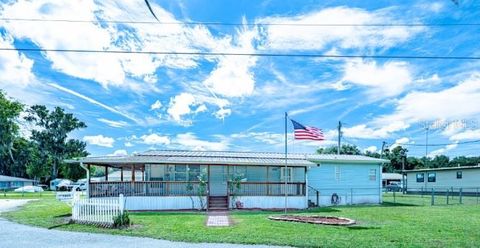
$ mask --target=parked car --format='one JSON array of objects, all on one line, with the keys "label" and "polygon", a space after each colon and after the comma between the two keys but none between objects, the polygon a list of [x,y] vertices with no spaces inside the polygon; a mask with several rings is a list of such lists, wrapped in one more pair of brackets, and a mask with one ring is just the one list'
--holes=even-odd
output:
[{"label": "parked car", "polygon": [[403,187],[402,183],[400,182],[394,182],[390,183],[390,184],[386,186],[386,190],[390,192],[401,192]]},{"label": "parked car", "polygon": [[[72,182],[71,180],[58,178],[57,179],[51,180],[50,183],[50,190],[59,190],[61,186],[65,186],[71,184]],[[63,184],[61,185],[59,187],[59,184]]]},{"label": "parked car", "polygon": [[41,188],[43,187],[35,186],[23,186],[25,187],[21,187],[14,190],[16,192],[26,192],[31,193],[37,192],[41,192],[45,191]]},{"label": "parked car", "polygon": [[80,191],[86,191],[87,189],[87,183],[83,181],[77,181],[77,182],[70,185],[69,190]]}]

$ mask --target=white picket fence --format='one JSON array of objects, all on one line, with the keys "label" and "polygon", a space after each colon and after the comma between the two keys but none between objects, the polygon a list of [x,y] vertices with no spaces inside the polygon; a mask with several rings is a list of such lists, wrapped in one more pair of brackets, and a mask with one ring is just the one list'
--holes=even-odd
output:
[{"label": "white picket fence", "polygon": [[118,216],[124,212],[125,199],[122,194],[117,198],[104,198],[76,199],[73,204],[72,213],[72,220],[77,223],[92,224],[102,225],[107,226],[111,226],[114,222],[114,218]]}]

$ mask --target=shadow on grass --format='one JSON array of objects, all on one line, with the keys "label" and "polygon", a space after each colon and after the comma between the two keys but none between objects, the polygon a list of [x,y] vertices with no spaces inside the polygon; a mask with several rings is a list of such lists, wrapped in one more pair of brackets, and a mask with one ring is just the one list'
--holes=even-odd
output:
[{"label": "shadow on grass", "polygon": [[348,226],[347,228],[350,230],[370,230],[381,229],[380,227],[376,227],[360,226]]},{"label": "shadow on grass", "polygon": [[71,217],[72,216],[71,213],[67,213],[69,214],[66,214],[54,216],[54,218],[60,218]]},{"label": "shadow on grass", "polygon": [[341,210],[336,208],[326,207],[319,207],[321,208],[316,208],[308,209],[307,212],[316,213],[326,213],[337,212],[341,212]]},{"label": "shadow on grass", "polygon": [[407,203],[399,203],[387,202],[383,202],[381,206],[391,207],[398,206],[422,206],[422,205]]},{"label": "shadow on grass", "polygon": [[47,229],[52,230],[50,229],[55,229],[60,227],[67,226],[73,224],[73,222],[68,222],[66,223],[60,224],[48,227]]}]

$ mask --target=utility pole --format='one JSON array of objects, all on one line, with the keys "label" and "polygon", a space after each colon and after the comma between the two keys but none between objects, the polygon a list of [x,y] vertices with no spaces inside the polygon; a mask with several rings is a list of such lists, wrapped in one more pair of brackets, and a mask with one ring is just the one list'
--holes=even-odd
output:
[{"label": "utility pole", "polygon": [[384,140],[382,143],[381,154],[380,158],[383,159],[383,156],[386,143]]},{"label": "utility pole", "polygon": [[427,155],[428,157],[428,135],[429,129],[428,124],[425,129],[426,133],[425,134],[425,166],[427,169],[427,164],[428,160]]},{"label": "utility pole", "polygon": [[342,124],[340,120],[338,123],[338,140],[337,155],[340,155],[341,143],[342,130],[341,132]]},{"label": "utility pole", "polygon": [[402,154],[402,183],[401,187],[402,185],[402,191],[404,195],[406,192],[406,188],[405,171],[405,164],[406,156],[405,151],[402,146],[401,156]]}]

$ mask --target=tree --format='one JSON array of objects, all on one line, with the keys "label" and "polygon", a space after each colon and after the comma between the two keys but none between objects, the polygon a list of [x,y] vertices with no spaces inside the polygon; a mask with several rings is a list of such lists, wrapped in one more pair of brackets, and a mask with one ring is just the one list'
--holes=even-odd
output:
[{"label": "tree", "polygon": [[[72,164],[68,164],[62,163],[60,167],[60,173],[61,173],[63,177],[68,178],[73,180],[77,180],[84,177],[85,175],[85,171],[78,163]],[[67,158],[85,157],[89,155],[89,153],[85,151],[86,145],[85,143],[78,140],[69,140],[66,145],[67,149]]]},{"label": "tree", "polygon": [[451,164],[449,164],[449,157],[448,157],[444,155],[438,155],[434,157],[429,165],[431,165],[428,167],[432,168],[447,167]]},{"label": "tree", "polygon": [[0,90],[0,174],[7,175],[11,175],[10,167],[15,163],[15,158],[14,158],[12,150],[14,146],[15,139],[18,139],[19,127],[17,121],[20,115],[23,110],[23,105],[16,101],[10,99]]},{"label": "tree", "polygon": [[[361,155],[362,154],[360,150],[357,146],[348,144],[343,144],[345,145],[342,145],[340,150],[340,154],[359,155]],[[319,148],[317,151],[317,153],[322,154],[337,154],[338,149],[337,146],[330,146],[332,147],[323,148]]]},{"label": "tree", "polygon": [[27,121],[36,125],[41,128],[38,130],[32,130],[31,138],[38,146],[42,158],[50,163],[50,178],[55,179],[58,175],[59,169],[65,159],[72,157],[72,154],[79,154],[84,152],[85,145],[78,145],[84,142],[67,139],[69,133],[80,128],[86,128],[86,124],[69,113],[65,113],[63,109],[59,107],[55,107],[54,110],[50,111],[43,105],[33,105],[27,111],[28,116],[24,117]]}]

